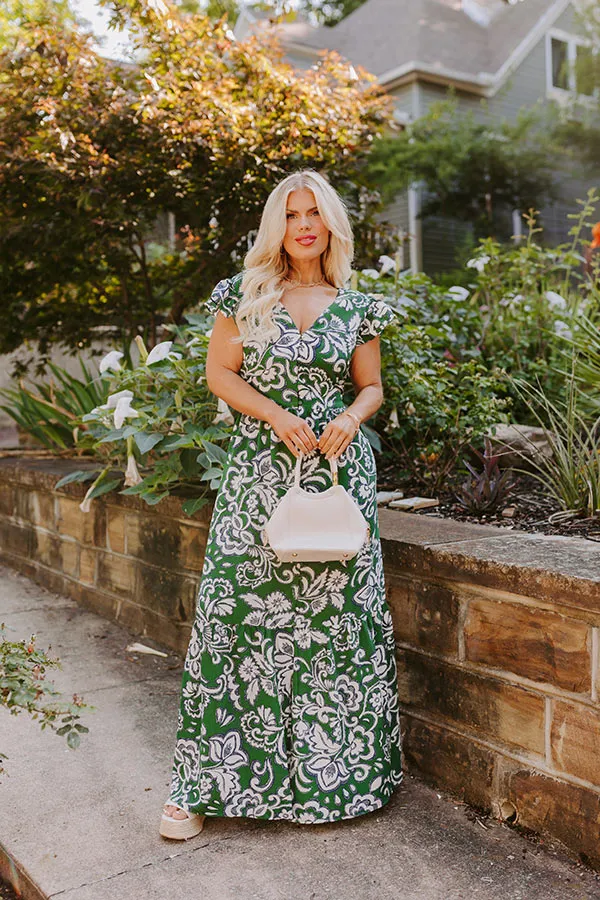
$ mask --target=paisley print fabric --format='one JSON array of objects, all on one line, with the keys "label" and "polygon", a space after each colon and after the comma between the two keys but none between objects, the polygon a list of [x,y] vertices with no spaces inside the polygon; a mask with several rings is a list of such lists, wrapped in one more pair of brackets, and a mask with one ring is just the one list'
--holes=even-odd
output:
[{"label": "paisley print fabric", "polygon": [[[361,429],[338,459],[338,481],[351,493],[371,527],[371,539],[352,560],[321,563],[281,563],[263,538],[262,531],[276,504],[293,483],[295,457],[266,421],[233,411],[235,422],[209,529],[196,614],[184,667],[170,797],[186,809],[209,816],[242,816],[313,824],[355,817],[383,806],[403,777],[395,652],[391,613],[386,600],[376,500],[376,468],[372,447]],[[346,407],[343,398],[354,348],[381,333],[395,315],[386,302],[350,289],[341,289],[327,310],[302,334],[282,303],[274,310],[280,336],[266,347],[246,343],[240,375],[256,389],[306,420],[318,438],[326,424]],[[300,484],[308,491],[322,491],[331,485],[330,464],[319,450],[303,459]],[[218,282],[207,305],[210,312],[233,316],[240,298],[241,273]]]}]

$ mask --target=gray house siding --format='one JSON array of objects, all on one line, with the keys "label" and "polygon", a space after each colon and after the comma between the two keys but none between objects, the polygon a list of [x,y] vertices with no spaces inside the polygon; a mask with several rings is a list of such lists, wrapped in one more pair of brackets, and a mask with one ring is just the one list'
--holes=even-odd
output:
[{"label": "gray house siding", "polygon": [[569,6],[557,20],[552,27],[574,34],[581,33],[581,28],[577,14],[573,6]]},{"label": "gray house siding", "polygon": [[495,117],[512,121],[516,119],[519,112],[524,108],[530,108],[538,104],[546,103],[546,59],[545,38],[539,41],[521,64],[512,74],[496,95],[489,100],[489,106],[490,114]]},{"label": "gray house siding", "polygon": [[397,195],[394,201],[386,207],[384,212],[380,218],[384,219],[392,224],[399,230],[408,233],[410,229],[409,212],[408,192],[406,191]]}]

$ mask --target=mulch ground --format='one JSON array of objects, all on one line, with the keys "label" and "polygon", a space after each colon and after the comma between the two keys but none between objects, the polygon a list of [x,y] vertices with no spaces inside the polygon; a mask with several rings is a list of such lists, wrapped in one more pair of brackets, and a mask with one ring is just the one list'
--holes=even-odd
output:
[{"label": "mulch ground", "polygon": [[[451,489],[438,495],[439,504],[432,508],[416,511],[414,515],[451,518],[461,522],[491,525],[509,530],[551,535],[559,535],[583,538],[600,543],[600,514],[590,518],[578,516],[562,510],[557,501],[546,493],[537,479],[524,475],[516,475],[515,487],[497,509],[480,515],[470,513],[458,502]],[[402,485],[399,479],[394,477],[393,471],[380,466],[380,483],[377,490],[388,490],[403,489],[405,497],[418,496],[431,496],[421,488]]]},{"label": "mulch ground", "polygon": [[0,896],[1,900],[18,900],[18,895],[14,892],[10,886],[1,880],[0,881]]}]

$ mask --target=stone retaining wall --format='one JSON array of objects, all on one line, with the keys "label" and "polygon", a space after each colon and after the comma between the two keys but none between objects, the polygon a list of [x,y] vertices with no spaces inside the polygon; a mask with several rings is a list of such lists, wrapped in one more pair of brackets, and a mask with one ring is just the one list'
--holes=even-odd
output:
[{"label": "stone retaining wall", "polygon": [[[558,838],[589,862],[600,869],[600,704],[599,700],[600,546],[589,541],[545,537],[384,510],[379,511],[388,596],[395,626],[406,767],[464,800],[518,824]],[[209,506],[189,520],[174,499],[150,508],[136,498],[111,495],[93,502],[90,514],[84,514],[77,508],[85,489],[73,484],[56,493],[53,485],[73,466],[73,462],[38,460],[0,460],[0,544],[2,561],[142,635],[185,653],[211,513]]]}]

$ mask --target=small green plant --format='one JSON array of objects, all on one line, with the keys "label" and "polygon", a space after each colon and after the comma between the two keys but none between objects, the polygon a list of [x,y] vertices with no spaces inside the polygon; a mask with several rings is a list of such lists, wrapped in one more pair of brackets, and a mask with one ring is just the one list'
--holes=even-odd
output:
[{"label": "small green plant", "polygon": [[[545,431],[552,453],[548,458],[534,453],[530,463],[536,470],[533,474],[558,502],[563,510],[575,516],[595,517],[600,514],[600,415],[591,421],[581,410],[582,394],[581,389],[572,371],[565,383],[564,401],[551,401],[540,384],[532,385],[522,380],[515,380],[515,386],[529,404],[533,414]],[[574,359],[573,371],[577,365]]]},{"label": "small green plant", "polygon": [[482,465],[480,472],[465,459],[464,464],[470,475],[459,487],[456,493],[456,498],[466,511],[474,515],[480,515],[497,510],[508,498],[515,485],[511,469],[501,471],[499,465],[499,456],[493,453],[491,440],[486,436],[484,440],[484,453],[473,447],[469,448],[478,457]]},{"label": "small green plant", "polygon": [[[81,711],[96,709],[84,703],[75,693],[71,702],[62,700],[61,695],[52,684],[44,679],[47,669],[61,667],[60,660],[48,656],[46,652],[37,648],[35,634],[29,640],[9,641],[6,637],[6,627],[3,622],[0,626],[0,703],[14,715],[25,712],[33,719],[39,721],[42,731],[47,727],[66,739],[68,746],[74,749],[79,746],[81,735],[90,730],[80,722]],[[2,761],[8,757],[0,751],[0,775],[5,772]]]},{"label": "small green plant", "polygon": [[60,452],[74,448],[78,440],[79,418],[106,401],[107,383],[101,379],[95,379],[87,366],[79,359],[83,379],[78,379],[57,365],[48,364],[53,377],[49,382],[41,381],[28,387],[22,378],[17,387],[2,389],[0,393],[8,402],[0,406],[21,428],[46,448]]}]

